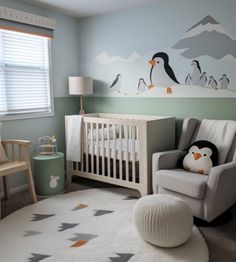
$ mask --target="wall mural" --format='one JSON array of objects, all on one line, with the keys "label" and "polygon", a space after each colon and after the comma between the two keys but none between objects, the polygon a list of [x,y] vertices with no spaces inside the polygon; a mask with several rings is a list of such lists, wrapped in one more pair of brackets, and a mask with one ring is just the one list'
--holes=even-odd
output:
[{"label": "wall mural", "polygon": [[223,27],[223,26],[209,15],[188,29],[181,39],[173,46],[164,50],[158,50],[142,55],[134,51],[131,55],[126,58],[115,56],[109,56],[106,52],[102,52],[91,61],[84,65],[86,74],[88,73],[98,80],[95,90],[95,95],[99,96],[160,97],[236,97],[236,86],[232,85],[231,78],[235,78],[236,60],[236,41]]}]

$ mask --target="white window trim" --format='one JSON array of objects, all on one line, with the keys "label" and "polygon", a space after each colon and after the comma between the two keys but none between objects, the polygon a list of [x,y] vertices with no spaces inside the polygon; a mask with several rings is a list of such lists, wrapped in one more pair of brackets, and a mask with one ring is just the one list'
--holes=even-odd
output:
[{"label": "white window trim", "polygon": [[52,65],[52,53],[51,44],[51,40],[49,40],[48,45],[48,49],[49,67],[49,75],[50,83],[49,81],[50,88],[49,86],[50,94],[51,112],[43,112],[35,113],[37,112],[31,113],[20,114],[12,115],[0,116],[0,121],[4,121],[29,119],[42,118],[47,117],[51,117],[55,116],[54,104],[53,85]]}]

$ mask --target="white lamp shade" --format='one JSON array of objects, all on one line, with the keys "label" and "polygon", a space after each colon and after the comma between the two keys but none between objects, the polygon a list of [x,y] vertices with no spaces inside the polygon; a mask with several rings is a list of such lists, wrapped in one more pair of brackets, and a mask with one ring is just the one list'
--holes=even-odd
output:
[{"label": "white lamp shade", "polygon": [[69,76],[69,94],[72,95],[89,95],[93,94],[93,82],[92,78],[88,77]]}]

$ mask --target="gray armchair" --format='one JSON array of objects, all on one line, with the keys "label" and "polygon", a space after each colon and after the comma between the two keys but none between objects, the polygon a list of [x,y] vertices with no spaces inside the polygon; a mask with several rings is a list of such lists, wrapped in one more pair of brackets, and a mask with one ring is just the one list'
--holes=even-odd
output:
[{"label": "gray armchair", "polygon": [[[186,201],[190,206],[195,216],[206,221],[210,222],[230,207],[236,202],[236,121],[222,120],[200,120],[188,118],[184,120],[182,130],[180,141],[177,150],[162,152],[153,154],[152,164],[153,170],[153,193],[157,193],[168,194],[179,197]],[[219,153],[219,165],[211,168],[209,175],[202,175],[186,171],[178,167],[178,162],[185,154],[187,149],[191,143],[198,140],[209,140],[217,146]]]}]

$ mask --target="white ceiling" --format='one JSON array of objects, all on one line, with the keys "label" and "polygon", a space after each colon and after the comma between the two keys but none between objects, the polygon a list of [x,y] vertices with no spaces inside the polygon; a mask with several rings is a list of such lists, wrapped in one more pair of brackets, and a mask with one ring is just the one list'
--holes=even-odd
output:
[{"label": "white ceiling", "polygon": [[97,15],[114,12],[127,9],[155,3],[159,3],[165,0],[21,0],[29,3],[36,5],[48,8],[52,10],[58,11],[65,14],[77,17],[81,17]]}]

